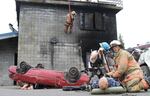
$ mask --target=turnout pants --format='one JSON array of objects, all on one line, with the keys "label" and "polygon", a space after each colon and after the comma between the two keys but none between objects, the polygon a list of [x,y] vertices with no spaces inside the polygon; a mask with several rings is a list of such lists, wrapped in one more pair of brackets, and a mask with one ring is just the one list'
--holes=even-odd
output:
[{"label": "turnout pants", "polygon": [[137,70],[133,72],[127,75],[127,76],[123,82],[124,83],[126,87],[129,92],[137,92],[144,89],[148,89],[149,87],[148,83],[143,79],[143,74],[142,70]]}]

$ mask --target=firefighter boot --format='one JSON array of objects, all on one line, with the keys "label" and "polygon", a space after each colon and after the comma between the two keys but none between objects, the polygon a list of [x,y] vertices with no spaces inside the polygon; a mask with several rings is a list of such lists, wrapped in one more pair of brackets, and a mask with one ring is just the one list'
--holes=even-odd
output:
[{"label": "firefighter boot", "polygon": [[148,84],[150,87],[150,76],[148,77],[143,78],[145,79],[145,80]]},{"label": "firefighter boot", "polygon": [[[145,83],[143,83],[143,85],[149,85],[147,86],[148,88],[144,91],[148,91],[147,90],[150,86],[150,70],[147,64],[145,63],[143,64],[140,65],[140,66],[143,71],[144,76],[144,80],[142,80],[147,82]],[[148,84],[146,84],[146,83],[147,83]]]}]

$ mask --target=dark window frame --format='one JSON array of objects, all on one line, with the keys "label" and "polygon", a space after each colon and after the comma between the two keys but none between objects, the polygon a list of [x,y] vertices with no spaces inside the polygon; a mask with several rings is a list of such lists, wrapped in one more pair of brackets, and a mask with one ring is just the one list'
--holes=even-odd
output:
[{"label": "dark window frame", "polygon": [[[80,23],[80,28],[81,30],[96,31],[100,31],[105,29],[104,24],[104,17],[103,13],[93,12],[91,13],[80,13],[80,21],[79,19]],[[100,21],[100,23],[97,22]]]}]

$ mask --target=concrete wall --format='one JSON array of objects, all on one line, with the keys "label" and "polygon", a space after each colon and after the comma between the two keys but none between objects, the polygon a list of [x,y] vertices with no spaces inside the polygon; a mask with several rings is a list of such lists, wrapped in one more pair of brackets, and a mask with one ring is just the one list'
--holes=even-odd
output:
[{"label": "concrete wall", "polygon": [[16,61],[15,56],[16,56],[15,54],[17,51],[17,38],[14,38],[12,39],[1,40],[0,43],[0,86],[7,85],[12,85],[13,83],[13,82],[8,76],[8,69],[10,65],[15,65],[15,59]]},{"label": "concrete wall", "polygon": [[[95,49],[99,47],[98,43],[102,41],[108,41],[108,42],[113,39],[116,39],[117,35],[116,28],[116,19],[115,14],[110,11],[99,10],[95,9],[91,9],[76,7],[72,7],[77,13],[78,15],[75,17],[73,31],[71,34],[65,34],[64,31],[64,26],[66,15],[68,12],[68,6],[54,5],[27,4],[23,4],[23,2],[20,6],[19,19],[19,36],[18,57],[18,63],[22,62],[20,61],[25,61],[34,66],[39,63],[43,63],[47,69],[55,69],[65,71],[71,66],[75,66],[82,67],[84,62],[85,64],[86,54],[90,52],[90,49]],[[79,14],[85,12],[87,13],[94,12],[94,11],[101,12],[105,13],[103,17],[104,17],[104,29],[102,30],[81,30],[80,27],[80,16]],[[57,42],[56,44],[52,44],[52,40]]]}]

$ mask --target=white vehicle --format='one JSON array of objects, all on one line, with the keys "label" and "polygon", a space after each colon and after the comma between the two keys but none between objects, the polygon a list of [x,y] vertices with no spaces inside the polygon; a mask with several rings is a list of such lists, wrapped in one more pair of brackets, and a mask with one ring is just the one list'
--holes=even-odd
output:
[{"label": "white vehicle", "polygon": [[144,64],[145,62],[150,68],[150,48],[148,49],[140,55],[140,57],[138,61],[140,64]]},{"label": "white vehicle", "polygon": [[145,76],[150,76],[150,68],[149,70],[150,66],[150,48],[146,50],[140,55],[138,62],[140,65],[142,69],[143,70],[145,70],[143,72]]},{"label": "white vehicle", "polygon": [[127,51],[131,53],[134,57],[136,61],[140,64],[141,69],[143,70],[144,76],[150,76],[150,49],[144,50],[139,49],[135,48],[128,48]]}]

